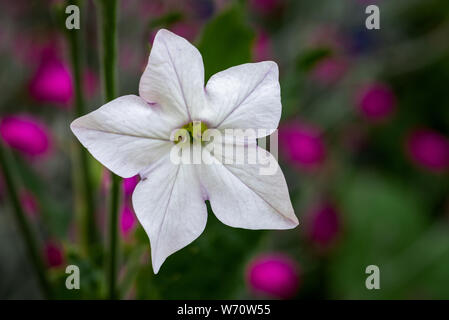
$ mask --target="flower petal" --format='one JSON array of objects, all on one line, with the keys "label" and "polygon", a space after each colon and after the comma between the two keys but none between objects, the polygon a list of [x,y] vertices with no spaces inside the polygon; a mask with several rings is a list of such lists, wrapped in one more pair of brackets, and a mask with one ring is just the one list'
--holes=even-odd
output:
[{"label": "flower petal", "polygon": [[130,95],[120,97],[104,105],[98,109],[73,121],[70,128],[85,148],[100,162],[110,170],[122,177],[127,178],[134,176],[153,162],[169,152],[173,144],[169,139],[171,131],[175,129],[178,124],[168,117],[156,106],[151,106],[138,96]]},{"label": "flower petal", "polygon": [[204,121],[208,122],[211,127],[223,129],[227,128],[252,129],[267,129],[271,131],[257,137],[262,137],[269,134],[277,128],[281,114],[280,86],[278,79],[278,68],[276,63],[269,61],[245,64],[233,67],[218,73],[211,77],[207,84],[206,89],[208,103],[208,107],[203,110],[200,118]]},{"label": "flower petal", "polygon": [[191,165],[173,164],[167,155],[149,169],[149,178],[139,182],[132,197],[133,204],[137,217],[150,238],[153,269],[156,274],[167,257],[191,243],[202,233],[206,225],[207,217],[207,210],[201,190],[195,166]]},{"label": "flower petal", "polygon": [[148,64],[141,78],[139,86],[139,92],[140,96],[149,102],[157,103],[161,105],[165,112],[178,119],[182,119],[185,124],[193,120],[191,115],[197,113],[196,109],[203,107],[205,99],[204,90],[204,68],[201,55],[197,49],[186,40],[167,30],[161,29],[156,35],[150,55]]},{"label": "flower petal", "polygon": [[[201,182],[207,193],[214,213],[220,221],[229,226],[250,229],[289,229],[297,226],[298,220],[294,213],[290,200],[287,185],[282,172],[277,162],[269,152],[253,144],[235,148],[235,155],[240,149],[244,149],[248,156],[250,152],[257,152],[260,159],[265,159],[264,163],[258,160],[256,164],[248,164],[246,160],[243,164],[237,164],[234,158],[233,164],[227,164],[227,158],[215,150],[215,157],[219,162],[212,164],[204,164],[201,168]],[[267,168],[269,164],[271,169]]]}]

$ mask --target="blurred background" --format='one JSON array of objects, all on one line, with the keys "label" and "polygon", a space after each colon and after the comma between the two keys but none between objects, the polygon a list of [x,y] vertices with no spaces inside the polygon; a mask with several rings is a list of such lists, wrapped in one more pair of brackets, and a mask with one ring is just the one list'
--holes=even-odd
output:
[{"label": "blurred background", "polygon": [[[130,199],[137,177],[122,181],[119,227],[119,297],[125,299],[208,299],[212,298],[337,299],[449,299],[449,2],[445,0],[316,0],[312,1],[274,0],[227,1],[223,0],[149,1],[121,0],[118,11],[118,67],[119,95],[137,94],[139,80],[145,66],[154,36],[158,29],[166,28],[196,44],[203,56],[207,79],[216,72],[241,63],[274,60],[279,64],[283,111],[279,132],[279,159],[288,183],[290,196],[301,225],[290,231],[249,231],[224,226],[210,213],[205,232],[192,244],[168,258],[157,276],[151,269],[149,240],[135,218]],[[65,28],[65,8],[71,1],[4,0],[0,2],[0,136],[9,171],[0,173],[0,299],[36,299],[44,297],[8,192],[6,174],[14,178],[18,202],[34,235],[55,299],[105,298],[104,246],[106,239],[106,216],[110,173],[89,155],[86,162],[91,175],[91,204],[86,203],[86,189],[81,180],[80,148],[68,126],[76,116],[72,37]],[[103,105],[99,57],[98,9],[95,1],[80,1],[79,76],[86,113]],[[371,3],[380,7],[380,30],[367,30],[365,9]],[[67,290],[65,267],[72,263],[80,268],[80,290]],[[367,290],[365,268],[374,264],[380,269],[380,290]],[[95,229],[85,226],[90,218]],[[87,206],[95,209],[88,217]]]}]

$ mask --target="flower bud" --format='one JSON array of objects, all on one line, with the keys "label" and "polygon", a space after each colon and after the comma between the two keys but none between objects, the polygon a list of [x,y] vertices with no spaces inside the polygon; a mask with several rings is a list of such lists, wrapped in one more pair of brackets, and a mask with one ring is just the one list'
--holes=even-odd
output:
[{"label": "flower bud", "polygon": [[385,119],[392,114],[395,106],[396,100],[395,96],[391,89],[387,86],[383,84],[379,83],[373,83],[375,84],[370,84],[361,89],[357,97],[357,106],[359,110],[368,120],[375,121],[380,121]]},{"label": "flower bud", "polygon": [[0,135],[7,145],[25,155],[32,156],[37,156],[42,155],[48,152],[50,148],[50,131],[40,122],[30,116],[25,116],[8,116],[3,118],[0,122]]},{"label": "flower bud", "polygon": [[323,250],[328,249],[334,245],[340,233],[341,225],[340,217],[335,207],[329,204],[323,204],[311,210],[308,216],[308,220],[306,224],[306,228],[307,238],[318,248]]},{"label": "flower bud", "polygon": [[53,103],[65,107],[70,107],[70,102],[73,96],[73,89],[72,78],[68,68],[64,62],[53,53],[48,53],[43,55],[39,66],[29,83],[29,92],[32,98],[39,102],[48,103]]},{"label": "flower bud", "polygon": [[424,168],[434,172],[439,172],[447,170],[449,166],[449,142],[448,138],[435,131],[428,129],[419,129],[411,133],[407,139],[406,146],[407,151],[413,162]]},{"label": "flower bud", "polygon": [[120,229],[123,236],[127,237],[134,228],[135,228],[136,222],[136,218],[134,213],[132,209],[127,205],[125,205],[122,209],[120,217]]},{"label": "flower bud", "polygon": [[298,123],[288,123],[288,124],[281,126],[279,130],[279,144],[282,152],[291,163],[299,165],[304,168],[310,168],[320,166],[325,158],[325,147],[318,129]]},{"label": "flower bud", "polygon": [[248,265],[246,278],[248,286],[252,292],[269,296],[276,298],[287,299],[294,297],[298,291],[299,285],[299,268],[294,260],[284,255],[278,254],[272,254],[270,255],[262,255],[256,258]]},{"label": "flower bud", "polygon": [[47,263],[48,267],[52,268],[56,268],[60,266],[64,263],[64,256],[62,248],[57,244],[53,242],[50,241],[45,244],[45,256]]}]

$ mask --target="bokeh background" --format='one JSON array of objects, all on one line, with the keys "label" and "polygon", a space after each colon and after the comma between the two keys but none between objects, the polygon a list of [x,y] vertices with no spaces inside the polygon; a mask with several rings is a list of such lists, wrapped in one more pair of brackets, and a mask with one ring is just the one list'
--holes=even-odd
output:
[{"label": "bokeh background", "polygon": [[[279,64],[283,111],[279,132],[279,159],[288,183],[291,199],[301,225],[290,231],[250,231],[226,227],[210,214],[205,232],[192,244],[168,258],[157,276],[151,269],[149,240],[136,219],[129,199],[138,177],[123,180],[119,222],[119,297],[125,299],[208,299],[212,298],[339,299],[449,299],[449,2],[445,0],[339,0],[266,0],[230,1],[221,0],[151,1],[123,0],[119,2],[118,78],[120,95],[135,94],[157,29],[167,28],[193,42],[203,55],[207,78],[216,72],[237,64],[272,59]],[[110,173],[89,156],[88,163],[92,176],[98,244],[86,242],[84,189],[80,181],[79,146],[68,126],[75,117],[74,100],[75,92],[68,35],[65,29],[65,1],[4,0],[0,2],[0,136],[10,163],[9,174],[14,177],[21,206],[37,240],[36,244],[49,275],[55,298],[65,299],[105,298],[104,246],[106,239],[107,203]],[[7,192],[8,188],[0,171],[0,299],[34,299],[43,297]],[[95,1],[81,1],[81,74],[82,92],[88,112],[103,104],[100,76],[98,14]],[[81,273],[81,290],[67,290],[65,269],[70,263],[79,266]],[[371,3],[380,7],[381,30],[367,30],[365,9]],[[380,270],[380,290],[366,290],[367,265],[377,265]]]}]

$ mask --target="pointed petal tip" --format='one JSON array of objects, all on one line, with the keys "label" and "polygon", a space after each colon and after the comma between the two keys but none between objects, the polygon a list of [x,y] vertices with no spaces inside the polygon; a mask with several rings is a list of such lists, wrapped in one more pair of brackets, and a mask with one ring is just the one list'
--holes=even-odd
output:
[{"label": "pointed petal tip", "polygon": [[158,274],[161,266],[159,265],[160,266],[155,265],[155,264],[153,261],[152,268],[153,266],[153,271],[155,275]]},{"label": "pointed petal tip", "polygon": [[291,225],[290,229],[294,229],[295,228],[299,225],[299,221],[297,217],[295,215],[294,219],[292,219],[290,220],[291,224]]}]

